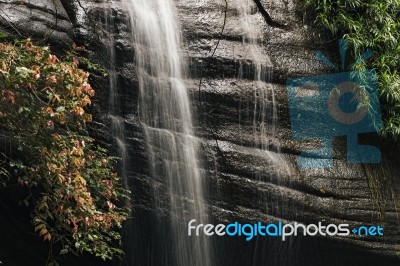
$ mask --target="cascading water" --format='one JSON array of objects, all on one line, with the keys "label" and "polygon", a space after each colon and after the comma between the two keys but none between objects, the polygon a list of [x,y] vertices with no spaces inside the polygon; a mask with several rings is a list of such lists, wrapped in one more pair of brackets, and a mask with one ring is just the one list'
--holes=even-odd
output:
[{"label": "cascading water", "polygon": [[[277,121],[277,109],[273,85],[270,83],[272,78],[272,63],[270,59],[260,47],[262,44],[263,38],[262,26],[259,25],[261,20],[253,0],[235,0],[235,2],[241,24],[243,35],[243,43],[247,50],[247,58],[252,61],[254,74],[253,79],[253,88],[254,100],[252,108],[253,135],[254,143],[254,147],[260,149],[260,155],[269,159],[276,174],[288,174],[290,171],[288,166],[284,159],[279,155],[280,145],[275,136],[275,125]],[[270,152],[271,149],[277,153]]]},{"label": "cascading water", "polygon": [[159,243],[152,243],[148,245],[160,246],[166,250],[163,265],[185,266],[190,265],[211,265],[210,245],[206,237],[187,237],[187,222],[192,219],[205,223],[207,219],[207,212],[204,203],[204,183],[199,166],[199,161],[197,151],[198,147],[197,140],[193,135],[190,103],[183,80],[183,73],[182,60],[180,54],[180,32],[175,19],[175,9],[171,0],[123,0],[130,14],[136,62],[136,70],[139,83],[139,111],[141,123],[144,131],[152,178],[165,183],[168,190],[169,203],[163,202],[159,188],[154,188],[157,207],[162,208],[169,205],[169,213],[166,218],[160,215],[158,228],[165,228],[163,232],[159,232]]},{"label": "cascading water", "polygon": [[125,140],[125,134],[124,123],[123,119],[119,113],[118,108],[120,104],[121,99],[120,95],[118,91],[118,85],[115,62],[116,61],[115,50],[115,42],[113,34],[112,35],[114,22],[112,14],[106,10],[104,15],[106,31],[111,33],[103,41],[106,45],[107,51],[107,55],[109,59],[110,64],[108,69],[109,75],[109,117],[111,124],[111,133],[114,138],[117,145],[118,153],[121,159],[121,174],[124,181],[126,182],[127,179],[126,172],[128,157]]},{"label": "cascading water", "polygon": [[[247,50],[247,57],[252,60],[254,75],[254,88],[253,125],[253,132],[254,142],[256,146],[263,150],[268,150],[270,141],[266,137],[268,133],[273,136],[274,132],[274,126],[276,119],[276,107],[274,101],[274,92],[267,82],[270,81],[272,74],[272,64],[268,57],[259,49],[259,42],[262,38],[262,34],[259,29],[258,20],[258,14],[255,14],[254,3],[252,0],[236,0],[236,5],[241,23],[243,32],[243,42]],[[272,119],[272,123],[269,125],[267,118],[268,114]],[[272,104],[268,105],[269,99]]]},{"label": "cascading water", "polygon": [[[268,161],[268,166],[262,168],[256,177],[262,181],[270,182],[279,185],[283,185],[290,186],[290,179],[291,171],[287,162],[280,152],[280,144],[275,135],[275,126],[278,117],[274,91],[274,87],[271,83],[272,79],[272,64],[269,58],[261,48],[263,37],[263,33],[259,31],[262,26],[258,25],[261,20],[256,10],[255,4],[253,0],[236,0],[236,4],[243,32],[243,43],[248,48],[247,57],[251,59],[254,68],[253,89],[254,96],[253,115],[253,130],[254,148],[258,149],[257,154]],[[283,242],[272,241],[268,242],[268,249],[273,251],[277,256],[267,259],[274,265],[294,265],[295,261],[292,257],[292,250],[296,248],[291,239]],[[270,206],[270,195],[262,192],[259,197],[260,202],[265,203],[265,208],[264,212],[276,217],[285,217],[292,206],[289,205],[286,195],[282,193],[279,200],[280,204],[275,206]],[[254,257],[263,257],[263,254],[254,253]]]}]

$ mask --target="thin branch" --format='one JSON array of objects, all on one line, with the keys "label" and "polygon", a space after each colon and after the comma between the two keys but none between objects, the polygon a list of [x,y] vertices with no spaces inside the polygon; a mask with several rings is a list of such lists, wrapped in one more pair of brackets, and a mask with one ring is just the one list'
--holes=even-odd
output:
[{"label": "thin branch", "polygon": [[[224,19],[221,31],[219,35],[217,43],[210,57],[209,57],[210,59],[213,58],[218,47],[221,39],[223,35],[223,31],[224,33],[227,18],[227,14],[228,6],[227,0],[224,0],[225,2]],[[199,85],[199,91],[198,89],[199,97],[199,101],[200,103],[201,93],[201,89],[203,77],[203,71],[202,69],[201,73]],[[204,69],[207,69],[207,65],[206,68]]]},{"label": "thin branch", "polygon": [[13,26],[13,24],[9,21],[11,20],[9,16],[4,12],[2,11],[4,10],[0,10],[7,18],[3,17],[4,16],[0,14],[0,16],[14,31],[20,36],[25,37],[25,36],[21,34],[15,26]]},{"label": "thin branch", "polygon": [[[227,18],[228,4],[227,0],[224,0],[225,4],[224,17],[223,23],[220,34],[219,33],[218,39],[216,45],[213,50],[210,56],[208,57],[211,59],[213,58],[219,45],[223,35],[225,29]],[[208,127],[211,131],[212,136],[213,135],[218,151],[222,154],[222,152],[219,146],[219,145],[218,141],[216,137],[216,133],[213,129],[213,128],[207,125]],[[203,76],[203,71],[202,69],[199,84],[198,95],[199,93],[199,105],[201,101],[201,90],[202,82],[204,75]],[[206,70],[208,69],[207,65],[209,64],[207,62],[205,69]],[[207,120],[205,118],[205,123],[207,124]]]},{"label": "thin branch", "polygon": [[283,28],[287,28],[288,26],[287,24],[279,23],[281,22],[274,21],[267,11],[265,9],[260,1],[261,0],[253,0],[255,3],[258,9],[264,18],[268,25],[272,26],[270,27]]},{"label": "thin branch", "polygon": [[[96,23],[92,18],[89,13],[79,0],[76,0],[79,6],[83,11],[86,16],[86,17],[90,22],[92,25],[94,34],[100,42],[100,37],[97,33],[97,29],[99,29],[96,25]],[[101,32],[106,35],[108,35],[108,34],[104,29],[100,28]]]}]

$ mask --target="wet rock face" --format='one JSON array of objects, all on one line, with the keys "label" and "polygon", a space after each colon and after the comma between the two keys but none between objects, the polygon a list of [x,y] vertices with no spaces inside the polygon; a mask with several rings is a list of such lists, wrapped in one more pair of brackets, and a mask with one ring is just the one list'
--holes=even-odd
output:
[{"label": "wet rock face", "polygon": [[0,1],[0,8],[3,14],[0,18],[0,30],[11,33],[15,37],[33,38],[43,43],[51,43],[56,44],[60,48],[64,48],[72,43],[72,25],[68,16],[63,6],[59,0],[40,0],[42,1],[31,0],[23,1],[13,0]]},{"label": "wet rock face", "polygon": [[[268,221],[285,220],[306,223],[347,223],[353,226],[380,224],[385,227],[385,238],[376,239],[351,237],[341,238],[296,238],[287,243],[259,238],[256,244],[242,242],[239,249],[246,249],[246,255],[228,251],[236,240],[231,240],[219,246],[221,254],[228,252],[232,265],[250,265],[254,258],[255,265],[267,264],[277,265],[374,265],[386,260],[389,265],[398,261],[399,224],[395,208],[400,184],[397,178],[399,171],[396,156],[398,145],[371,135],[361,135],[359,142],[375,145],[382,150],[383,162],[377,165],[366,165],[350,164],[346,162],[346,138],[342,137],[334,138],[334,168],[302,170],[297,167],[296,160],[300,151],[319,146],[315,140],[300,142],[292,140],[285,81],[290,78],[312,76],[331,72],[326,67],[314,59],[315,52],[321,51],[335,60],[338,48],[335,44],[325,43],[315,30],[309,29],[302,20],[297,1],[263,1],[264,6],[275,20],[288,24],[284,29],[266,25],[258,13],[251,14],[251,20],[258,20],[261,33],[257,42],[272,75],[263,85],[267,97],[262,98],[259,85],[254,79],[254,61],[251,57],[251,43],[241,41],[246,35],[242,29],[243,20],[238,11],[238,1],[229,0],[227,10],[224,1],[177,1],[185,43],[184,50],[189,62],[190,78],[188,85],[192,93],[198,119],[198,133],[214,150],[213,154],[216,158],[218,173],[210,176],[210,204],[216,221]],[[275,124],[272,117],[266,117],[264,121],[259,120],[262,100],[270,107],[275,103],[278,115]],[[270,152],[262,149],[260,134],[264,134],[268,140]],[[260,132],[260,121],[270,124],[268,132]],[[319,105],[310,111],[318,115]],[[247,71],[242,66],[248,65]]]},{"label": "wet rock face", "polygon": [[[318,146],[318,141],[297,142],[292,139],[285,82],[288,78],[317,75],[330,71],[314,59],[315,52],[319,51],[338,59],[335,44],[323,42],[317,31],[306,27],[298,5],[300,1],[288,0],[260,1],[275,21],[288,25],[284,28],[270,27],[253,5],[249,20],[256,35],[255,43],[241,41],[246,35],[239,6],[241,1],[229,0],[175,0],[183,37],[183,50],[187,63],[186,85],[191,96],[196,130],[202,144],[204,174],[207,184],[207,202],[214,223],[294,221],[305,223],[346,223],[353,227],[364,225],[382,225],[385,229],[385,238],[351,237],[338,237],[312,238],[299,236],[284,242],[278,239],[261,237],[248,242],[241,238],[213,238],[216,265],[398,265],[400,230],[396,206],[400,203],[397,199],[400,189],[398,156],[399,144],[381,140],[373,135],[362,135],[359,142],[373,144],[382,149],[383,163],[376,165],[350,164],[346,162],[346,140],[343,136],[334,139],[334,168],[302,170],[297,167],[296,160],[300,151]],[[13,25],[40,39],[44,36],[56,45],[73,40],[88,47],[88,57],[109,69],[114,67],[118,85],[116,114],[124,123],[130,163],[127,170],[128,183],[133,192],[134,218],[125,225],[125,242],[128,265],[164,265],[169,257],[158,249],[151,249],[156,245],[163,246],[158,235],[165,229],[158,228],[157,217],[168,216],[168,198],[165,180],[150,177],[145,143],[137,110],[138,90],[129,20],[120,1],[97,1],[81,0],[79,4],[73,1],[0,1],[0,7],[9,10]],[[92,126],[92,134],[113,151],[116,146],[110,132],[109,105],[109,78],[92,75],[92,82],[97,89],[97,97],[92,106],[96,122]],[[252,52],[257,49],[265,66],[264,71],[269,73],[262,82],[254,81],[256,65]],[[154,207],[155,196],[164,198],[165,206]],[[115,63],[109,60],[110,47],[115,47]],[[10,30],[9,24],[3,21],[2,25]],[[27,232],[29,227],[25,226],[22,231]],[[48,29],[55,29],[49,36]],[[181,226],[188,226],[184,220]],[[59,21],[55,27],[55,17]],[[58,8],[54,11],[54,2]],[[313,111],[318,114],[318,107]]]}]

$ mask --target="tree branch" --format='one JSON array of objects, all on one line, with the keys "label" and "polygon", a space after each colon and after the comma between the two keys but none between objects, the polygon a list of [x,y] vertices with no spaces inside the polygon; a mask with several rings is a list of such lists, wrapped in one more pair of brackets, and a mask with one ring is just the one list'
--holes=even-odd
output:
[{"label": "tree branch", "polygon": [[255,3],[258,9],[264,18],[268,25],[272,26],[270,27],[283,28],[281,29],[286,28],[289,25],[281,23],[273,20],[271,16],[269,14],[264,8],[260,0],[253,0]]}]

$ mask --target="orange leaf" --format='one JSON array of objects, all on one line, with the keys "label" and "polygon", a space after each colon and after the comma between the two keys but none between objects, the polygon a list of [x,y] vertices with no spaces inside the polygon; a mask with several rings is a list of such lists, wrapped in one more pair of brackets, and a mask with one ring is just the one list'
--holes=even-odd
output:
[{"label": "orange leaf", "polygon": [[5,92],[5,95],[6,99],[9,103],[14,104],[15,102],[15,98],[14,93],[8,90]]},{"label": "orange leaf", "polygon": [[48,232],[44,237],[45,242],[46,240],[50,242],[51,240],[51,236]]},{"label": "orange leaf", "polygon": [[85,113],[83,109],[84,108],[79,107],[75,107],[74,112],[75,115],[77,116],[81,116]]},{"label": "orange leaf", "polygon": [[47,229],[44,228],[40,230],[38,234],[40,235],[38,236],[42,236],[48,234],[48,233]]}]

